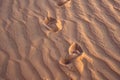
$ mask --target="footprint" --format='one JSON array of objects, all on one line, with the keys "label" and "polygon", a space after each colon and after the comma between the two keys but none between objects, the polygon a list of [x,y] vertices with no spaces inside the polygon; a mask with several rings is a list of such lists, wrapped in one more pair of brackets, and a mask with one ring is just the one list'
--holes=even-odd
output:
[{"label": "footprint", "polygon": [[56,32],[62,29],[61,24],[60,26],[60,21],[55,19],[56,18],[51,17],[47,17],[44,21],[47,26],[46,27],[49,31]]},{"label": "footprint", "polygon": [[82,48],[77,44],[76,43],[72,43],[70,47],[69,48],[69,55],[74,55],[78,56],[82,54],[83,52]]},{"label": "footprint", "polygon": [[50,25],[58,22],[57,21],[56,19],[51,17],[47,17],[45,20],[45,24],[48,25]]},{"label": "footprint", "polygon": [[62,6],[68,2],[69,1],[71,0],[60,0],[57,4],[58,6]]},{"label": "footprint", "polygon": [[60,60],[60,63],[64,65],[67,65],[71,63],[78,57],[81,55],[82,55],[83,51],[82,49],[78,44],[74,43],[70,45],[72,46],[69,47],[69,54],[66,55],[65,58]]}]

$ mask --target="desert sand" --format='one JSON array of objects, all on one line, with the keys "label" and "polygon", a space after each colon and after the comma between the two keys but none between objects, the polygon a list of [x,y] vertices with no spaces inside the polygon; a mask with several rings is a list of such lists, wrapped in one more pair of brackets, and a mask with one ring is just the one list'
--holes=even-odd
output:
[{"label": "desert sand", "polygon": [[0,80],[120,80],[120,0],[0,0]]}]

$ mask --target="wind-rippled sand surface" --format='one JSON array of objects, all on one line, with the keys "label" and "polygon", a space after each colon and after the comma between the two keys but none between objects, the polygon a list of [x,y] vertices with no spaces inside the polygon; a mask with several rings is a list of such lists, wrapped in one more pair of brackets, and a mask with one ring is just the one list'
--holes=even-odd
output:
[{"label": "wind-rippled sand surface", "polygon": [[0,80],[120,80],[120,0],[0,0]]}]

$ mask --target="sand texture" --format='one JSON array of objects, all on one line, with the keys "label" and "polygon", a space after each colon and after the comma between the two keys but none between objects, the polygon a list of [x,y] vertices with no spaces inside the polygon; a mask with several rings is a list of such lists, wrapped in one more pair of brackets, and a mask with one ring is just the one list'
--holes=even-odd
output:
[{"label": "sand texture", "polygon": [[120,80],[120,0],[0,0],[0,80]]}]

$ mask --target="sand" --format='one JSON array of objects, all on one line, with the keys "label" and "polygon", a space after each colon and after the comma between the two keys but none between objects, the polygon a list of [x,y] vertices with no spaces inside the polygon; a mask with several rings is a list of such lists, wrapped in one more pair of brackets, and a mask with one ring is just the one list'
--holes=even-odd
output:
[{"label": "sand", "polygon": [[120,0],[0,0],[0,80],[120,80]]}]

